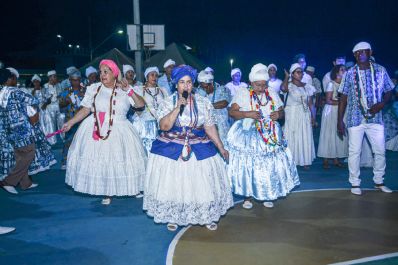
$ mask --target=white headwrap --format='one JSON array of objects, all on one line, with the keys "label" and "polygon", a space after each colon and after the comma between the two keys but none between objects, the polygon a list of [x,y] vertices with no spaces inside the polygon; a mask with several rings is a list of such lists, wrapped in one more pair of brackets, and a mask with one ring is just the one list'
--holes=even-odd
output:
[{"label": "white headwrap", "polygon": [[207,71],[202,70],[199,74],[197,78],[198,82],[208,83],[212,83],[214,80],[214,76],[209,72],[205,72]]},{"label": "white headwrap", "polygon": [[67,75],[69,75],[73,73],[77,70],[78,70],[75,66],[71,66],[67,68],[66,71]]},{"label": "white headwrap", "polygon": [[159,71],[157,67],[150,67],[146,68],[146,69],[144,73],[145,79],[147,79],[147,75],[152,72],[156,72],[159,76]]},{"label": "white headwrap", "polygon": [[274,67],[277,72],[278,67],[277,69],[277,66],[274,64],[272,63],[268,65],[268,69],[271,69],[269,68]]},{"label": "white headwrap", "polygon": [[164,63],[163,67],[166,68],[171,65],[175,65],[177,63],[171,59],[169,59]]},{"label": "white headwrap", "polygon": [[17,80],[19,77],[19,73],[16,69],[11,67],[7,67],[6,69],[8,69],[12,74],[16,76]]},{"label": "white headwrap", "polygon": [[123,71],[123,75],[127,75],[125,74],[129,71],[131,71],[135,72],[135,68],[134,70],[133,66],[129,65],[123,65],[122,69]]},{"label": "white headwrap", "polygon": [[53,75],[56,75],[56,71],[54,70],[50,70],[52,71],[48,71],[47,76],[49,77]]},{"label": "white headwrap", "polygon": [[361,42],[357,43],[354,47],[352,51],[354,52],[352,53],[354,53],[359,50],[367,50],[367,49],[371,50],[371,45],[369,43],[365,42]]},{"label": "white headwrap", "polygon": [[315,71],[315,67],[311,66],[307,66],[306,68],[306,72],[307,71],[314,73]]},{"label": "white headwrap", "polygon": [[269,79],[268,69],[266,65],[259,63],[258,63],[251,68],[251,73],[250,71],[249,78],[250,82],[261,81],[268,81]]},{"label": "white headwrap", "polygon": [[295,64],[292,64],[289,71],[290,75],[292,75],[292,74],[296,69],[300,68],[301,70],[301,65],[297,63],[293,63]]},{"label": "white headwrap", "polygon": [[89,75],[91,75],[93,73],[98,73],[97,69],[92,66],[89,66],[87,69],[86,67],[85,74],[88,79]]},{"label": "white headwrap", "polygon": [[203,70],[206,72],[209,72],[214,73],[214,71],[211,67],[207,67]]},{"label": "white headwrap", "polygon": [[231,77],[235,74],[239,72],[242,76],[242,73],[240,69],[239,68],[235,68],[231,70]]},{"label": "white headwrap", "polygon": [[32,82],[36,80],[40,82],[41,82],[41,79],[36,73],[32,78],[31,80]]}]

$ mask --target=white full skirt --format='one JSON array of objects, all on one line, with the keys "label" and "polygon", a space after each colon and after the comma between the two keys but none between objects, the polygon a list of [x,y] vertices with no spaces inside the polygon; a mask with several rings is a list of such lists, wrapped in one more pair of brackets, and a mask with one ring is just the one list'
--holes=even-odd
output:
[{"label": "white full skirt", "polygon": [[160,155],[150,154],[145,181],[144,198],[143,208],[149,216],[153,217],[156,223],[174,223],[181,226],[192,224],[196,224],[203,225],[218,221],[220,217],[226,213],[229,208],[233,206],[233,200],[230,186],[227,177],[225,165],[222,159],[218,154],[212,157],[198,161],[193,153],[189,160],[185,162],[180,159],[176,161]]},{"label": "white full skirt", "polygon": [[[82,122],[74,137],[67,156],[66,183],[71,186],[76,191],[93,195],[116,196],[130,196],[138,194],[143,188],[143,179],[145,175],[145,171],[147,159],[141,140],[133,126],[127,119],[115,120],[110,135],[108,139],[95,141],[92,136],[93,135],[94,119],[92,115]],[[103,124],[107,129],[107,122]]]},{"label": "white full skirt", "polygon": [[288,146],[292,153],[295,163],[300,166],[311,165],[316,156],[315,155],[315,150],[313,136],[313,132],[311,124],[311,116],[309,111],[304,111],[303,106],[301,105],[297,105],[295,106],[287,106],[285,109],[285,120],[284,131]]}]

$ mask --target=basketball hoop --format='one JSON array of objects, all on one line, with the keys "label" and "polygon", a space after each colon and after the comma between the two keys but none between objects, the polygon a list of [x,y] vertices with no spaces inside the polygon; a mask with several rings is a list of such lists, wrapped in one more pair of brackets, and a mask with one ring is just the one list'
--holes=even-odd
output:
[{"label": "basketball hoop", "polygon": [[145,60],[148,60],[150,58],[151,54],[151,52],[155,46],[155,45],[151,43],[146,43],[148,44],[144,44],[144,50],[145,56]]}]

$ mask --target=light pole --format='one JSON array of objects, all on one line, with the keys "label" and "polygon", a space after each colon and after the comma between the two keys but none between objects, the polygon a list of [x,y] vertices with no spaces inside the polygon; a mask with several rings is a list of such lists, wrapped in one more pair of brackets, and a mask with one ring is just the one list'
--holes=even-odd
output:
[{"label": "light pole", "polygon": [[230,59],[230,66],[232,71],[233,65],[234,60],[232,59]]},{"label": "light pole", "polygon": [[114,35],[117,34],[121,35],[125,32],[124,31],[119,29],[117,32],[114,32],[112,33],[107,37],[100,43],[95,47],[91,49],[90,50],[90,60],[94,59],[93,58],[93,54],[96,49],[97,49],[107,41]]}]

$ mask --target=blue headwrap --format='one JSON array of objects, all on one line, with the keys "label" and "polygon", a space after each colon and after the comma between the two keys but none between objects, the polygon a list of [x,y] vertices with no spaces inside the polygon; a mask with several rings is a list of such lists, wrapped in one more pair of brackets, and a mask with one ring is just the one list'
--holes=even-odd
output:
[{"label": "blue headwrap", "polygon": [[180,79],[185,76],[190,76],[191,79],[193,83],[195,82],[197,75],[197,70],[188,65],[179,65],[181,66],[174,67],[171,74],[171,81],[173,85],[174,89]]}]

